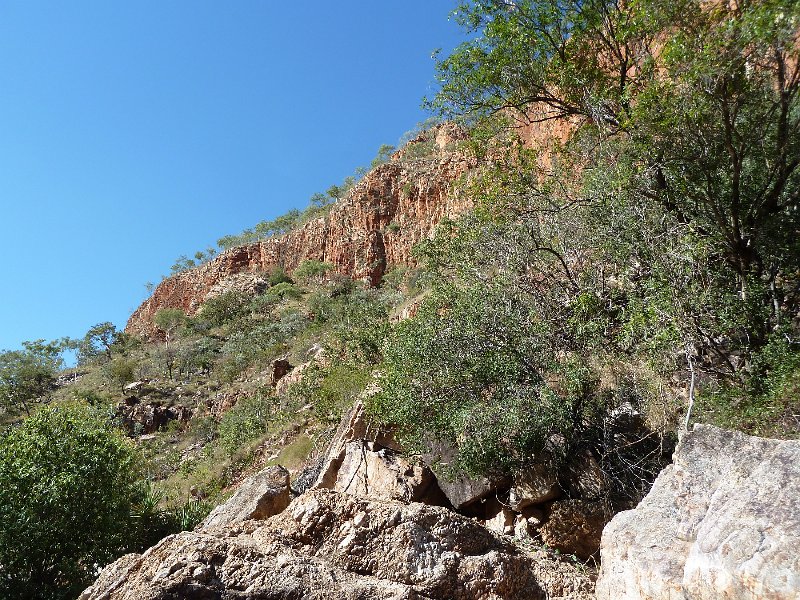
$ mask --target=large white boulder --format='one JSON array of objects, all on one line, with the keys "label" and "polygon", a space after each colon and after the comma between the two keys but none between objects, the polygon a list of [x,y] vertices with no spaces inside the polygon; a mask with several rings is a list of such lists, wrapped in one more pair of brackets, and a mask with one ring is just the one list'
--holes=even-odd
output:
[{"label": "large white boulder", "polygon": [[724,598],[728,600],[783,600],[800,599],[800,441],[769,440],[698,424],[680,443],[674,455],[674,463],[660,474],[651,491],[636,509],[618,514],[604,529],[601,548],[602,565],[597,587],[597,600],[706,600]]}]

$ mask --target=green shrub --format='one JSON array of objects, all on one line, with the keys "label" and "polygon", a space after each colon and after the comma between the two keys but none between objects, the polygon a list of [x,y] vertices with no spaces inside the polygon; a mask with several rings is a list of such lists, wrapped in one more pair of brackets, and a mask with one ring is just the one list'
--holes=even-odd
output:
[{"label": "green shrub", "polygon": [[302,379],[291,387],[289,391],[290,398],[298,404],[311,403],[314,412],[319,418],[332,424],[340,420],[345,409],[349,407],[361,393],[371,378],[371,369],[340,363],[332,366],[322,366],[318,364],[313,364],[304,371]]},{"label": "green shrub", "polygon": [[109,381],[123,389],[125,385],[134,381],[136,377],[136,371],[138,364],[136,360],[124,357],[116,357],[102,367],[103,372]]},{"label": "green shrub", "polygon": [[203,304],[200,313],[203,319],[207,320],[212,326],[221,326],[244,317],[249,311],[249,306],[251,302],[251,296],[243,292],[232,290],[219,295],[208,300]]},{"label": "green shrub", "polygon": [[301,262],[294,272],[295,277],[301,280],[305,281],[323,278],[329,271],[333,269],[333,264],[313,259],[309,259]]},{"label": "green shrub", "polygon": [[290,299],[298,299],[304,294],[294,284],[287,282],[282,282],[268,289],[266,293],[267,297],[283,300]]},{"label": "green shrub", "polygon": [[141,497],[141,490],[136,478],[134,449],[119,433],[110,429],[94,412],[76,408],[42,410],[5,435],[0,442],[0,596],[7,599],[45,598],[49,599],[74,598],[92,581],[97,567],[107,564],[130,548],[132,527],[131,510]]},{"label": "green shrub", "polygon": [[235,453],[246,443],[266,433],[274,408],[274,400],[259,395],[254,397],[241,399],[236,405],[225,413],[219,424],[219,443],[231,456]]},{"label": "green shrub", "polygon": [[269,274],[268,279],[270,286],[276,286],[280,284],[285,283],[291,284],[293,281],[282,267],[278,266],[273,269]]}]

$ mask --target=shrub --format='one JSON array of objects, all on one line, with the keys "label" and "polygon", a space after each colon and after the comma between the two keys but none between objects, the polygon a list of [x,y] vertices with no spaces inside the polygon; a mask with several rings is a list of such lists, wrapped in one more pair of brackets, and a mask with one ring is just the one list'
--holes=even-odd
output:
[{"label": "shrub", "polygon": [[137,364],[135,360],[124,357],[116,357],[103,366],[103,372],[109,381],[123,389],[125,385],[134,381]]},{"label": "shrub", "polygon": [[302,297],[302,292],[295,286],[291,283],[287,282],[282,282],[268,289],[266,295],[271,298],[282,299],[297,299]]},{"label": "shrub", "polygon": [[132,447],[118,432],[112,430],[92,412],[75,408],[44,409],[0,439],[0,591],[0,596],[7,599],[26,598],[75,598],[94,576],[96,568],[113,560],[128,548],[131,524],[130,513],[141,494],[135,475],[135,456]]},{"label": "shrub", "polygon": [[221,326],[235,320],[240,319],[248,313],[248,307],[251,300],[250,296],[240,291],[231,290],[208,300],[202,305],[201,316],[213,326]]},{"label": "shrub", "polygon": [[273,269],[270,273],[268,277],[269,284],[272,286],[276,286],[280,284],[285,283],[291,284],[293,281],[282,267],[278,266]]},{"label": "shrub", "polygon": [[273,401],[260,395],[254,397],[242,399],[222,417],[219,426],[219,441],[222,447],[231,455],[235,453],[247,442],[265,434],[273,411]]},{"label": "shrub", "polygon": [[301,280],[306,280],[320,279],[326,275],[333,267],[332,263],[323,262],[318,260],[311,259],[302,261],[294,272],[294,275]]}]

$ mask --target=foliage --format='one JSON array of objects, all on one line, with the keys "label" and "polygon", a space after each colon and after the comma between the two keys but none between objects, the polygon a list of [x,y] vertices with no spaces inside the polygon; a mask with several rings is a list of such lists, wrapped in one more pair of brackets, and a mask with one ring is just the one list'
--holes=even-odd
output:
[{"label": "foliage", "polygon": [[136,377],[137,362],[133,359],[124,357],[115,357],[102,368],[105,374],[111,382],[118,385],[121,390],[129,383],[133,382]]},{"label": "foliage", "polygon": [[371,161],[370,166],[372,169],[382,164],[389,162],[393,153],[395,152],[396,148],[395,146],[386,144],[382,144],[378,149],[376,157]]},{"label": "foliage", "polygon": [[235,453],[247,442],[265,434],[273,414],[274,400],[259,394],[255,396],[239,400],[235,406],[226,412],[220,421],[218,430],[220,445],[230,454]]},{"label": "foliage", "polygon": [[22,342],[23,350],[5,351],[0,354],[0,403],[7,408],[16,408],[21,407],[30,415],[30,403],[45,396],[53,388],[58,371],[63,363],[61,356],[62,347],[59,343],[38,340],[30,342]]},{"label": "foliage", "polygon": [[78,341],[77,348],[78,353],[77,358],[79,364],[86,364],[102,356],[107,360],[111,360],[113,351],[118,347],[124,345],[124,340],[125,334],[117,330],[115,325],[109,322],[104,322],[95,325],[88,330],[82,340]]},{"label": "foliage", "polygon": [[141,493],[135,475],[135,455],[128,443],[94,414],[85,409],[42,409],[0,440],[0,565],[0,594],[5,598],[74,598],[92,580],[97,565],[105,565],[127,549],[131,509]]},{"label": "foliage", "polygon": [[398,324],[384,349],[385,363],[381,381],[381,391],[370,399],[370,410],[382,420],[398,425],[404,440],[419,451],[434,438],[458,448],[458,467],[471,473],[504,472],[523,463],[544,447],[549,435],[567,430],[570,398],[562,402],[544,383],[545,370],[553,365],[551,349],[541,338],[546,329],[524,303],[488,288],[464,291],[445,287],[424,302],[415,318]]},{"label": "foliage", "polygon": [[303,373],[303,378],[298,382],[292,385],[288,393],[290,398],[298,404],[310,404],[316,416],[324,422],[331,424],[338,423],[343,413],[355,400],[364,389],[370,379],[371,369],[344,363],[333,365],[325,365],[313,362]]},{"label": "foliage", "polygon": [[302,297],[302,291],[289,282],[282,282],[268,289],[267,294],[269,297],[282,300],[285,299],[296,299]]},{"label": "foliage", "polygon": [[[477,201],[478,211],[428,246],[432,274],[466,290],[505,279],[509,297],[527,294],[541,321],[557,332],[556,356],[574,352],[586,362],[609,353],[614,364],[633,366],[637,357],[646,358],[665,384],[687,364],[700,372],[715,415],[730,415],[753,408],[763,416],[781,411],[756,384],[793,365],[792,352],[772,353],[771,348],[797,337],[798,295],[800,204],[800,5],[784,2],[702,3],[695,0],[618,2],[611,0],[462,1],[453,15],[472,36],[437,65],[441,90],[427,105],[447,115],[469,114],[476,120],[471,147],[479,159],[492,160],[466,191]],[[535,136],[530,151],[515,141],[515,128],[558,119],[563,136],[544,144]]]},{"label": "foliage", "polygon": [[211,326],[218,327],[242,318],[247,314],[251,298],[248,294],[240,291],[232,290],[206,300],[203,304],[200,314]]},{"label": "foliage", "polygon": [[173,337],[186,323],[186,315],[182,310],[175,308],[162,308],[154,316],[153,322],[160,331],[164,334],[167,344],[171,341]]},{"label": "foliage", "polygon": [[269,274],[268,279],[270,285],[275,286],[282,283],[293,283],[293,281],[282,267],[278,266],[273,269]]},{"label": "foliage", "polygon": [[308,259],[301,262],[295,270],[294,272],[294,276],[301,280],[308,280],[321,279],[333,268],[333,264],[313,259]]}]

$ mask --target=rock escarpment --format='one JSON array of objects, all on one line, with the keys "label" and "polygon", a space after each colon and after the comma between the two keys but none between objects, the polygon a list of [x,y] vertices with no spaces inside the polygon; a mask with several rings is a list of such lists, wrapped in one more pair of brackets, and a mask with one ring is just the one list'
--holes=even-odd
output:
[{"label": "rock escarpment", "polygon": [[598,600],[700,600],[724,598],[732,600],[787,600],[800,598],[800,442],[763,439],[699,424],[681,442],[674,455],[674,463],[660,474],[650,492],[636,509],[618,514],[604,530],[601,549],[602,565],[597,591]]},{"label": "rock escarpment", "polygon": [[264,521],[249,521],[229,527],[182,533],[166,538],[142,555],[127,555],[105,569],[93,586],[83,593],[79,600],[153,600],[229,598],[268,599],[447,599],[451,600],[500,598],[525,600],[568,598],[584,600],[591,598],[591,581],[574,567],[543,552],[526,553],[501,540],[476,523],[440,507],[367,500],[327,490],[316,490],[297,497],[285,511]]},{"label": "rock escarpment", "polygon": [[416,243],[428,237],[443,218],[457,216],[469,208],[464,200],[450,193],[453,182],[470,169],[474,162],[454,150],[454,145],[466,135],[456,125],[445,125],[436,130],[430,153],[422,158],[408,158],[402,151],[391,161],[372,170],[351,190],[345,199],[335,204],[327,215],[305,223],[284,235],[228,250],[204,265],[167,278],[158,285],[151,297],[140,306],[129,319],[126,331],[140,336],[154,333],[152,322],[156,311],[165,308],[178,308],[191,315],[196,311],[212,290],[219,289],[221,283],[241,274],[257,274],[279,266],[290,272],[306,259],[313,259],[331,263],[337,273],[378,284],[388,266],[413,264],[411,250]]}]

